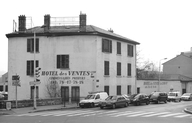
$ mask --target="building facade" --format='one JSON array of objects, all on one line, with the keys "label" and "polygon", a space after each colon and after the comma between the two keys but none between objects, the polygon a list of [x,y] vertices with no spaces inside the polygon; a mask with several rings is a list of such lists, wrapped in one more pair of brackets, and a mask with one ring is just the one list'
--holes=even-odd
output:
[{"label": "building facade", "polygon": [[[15,98],[16,88],[13,84],[12,76],[19,75],[17,91],[17,99],[20,100],[33,98],[34,91],[36,86],[37,98],[42,99],[54,96],[65,97],[66,100],[74,100],[80,97],[85,97],[89,92],[96,91],[106,91],[109,95],[130,94],[136,92],[136,46],[138,42],[129,39],[116,34],[110,31],[107,31],[92,25],[86,25],[86,14],[80,14],[79,19],[79,25],[67,26],[51,26],[51,19],[50,15],[44,15],[44,27],[37,27],[26,29],[26,16],[19,16],[19,31],[7,34],[8,42],[8,88],[9,92],[8,99],[13,101]],[[35,80],[36,84],[34,87],[34,81]]]}]

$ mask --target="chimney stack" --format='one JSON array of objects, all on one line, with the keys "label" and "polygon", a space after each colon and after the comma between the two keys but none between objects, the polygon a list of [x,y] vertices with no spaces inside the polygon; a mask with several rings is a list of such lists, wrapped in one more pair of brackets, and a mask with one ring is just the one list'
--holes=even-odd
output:
[{"label": "chimney stack", "polygon": [[44,18],[44,30],[45,32],[49,32],[50,26],[50,15],[48,14],[49,15],[45,15]]},{"label": "chimney stack", "polygon": [[80,32],[85,32],[86,30],[86,14],[84,14],[80,13],[79,18],[80,18],[79,25]]},{"label": "chimney stack", "polygon": [[19,31],[25,31],[26,29],[26,19],[25,15],[20,15],[19,18]]}]

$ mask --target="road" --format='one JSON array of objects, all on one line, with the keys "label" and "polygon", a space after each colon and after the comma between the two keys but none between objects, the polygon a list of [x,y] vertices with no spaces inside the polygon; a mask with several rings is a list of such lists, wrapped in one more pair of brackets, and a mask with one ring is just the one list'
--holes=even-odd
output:
[{"label": "road", "polygon": [[140,106],[136,106],[130,105],[129,107],[123,108],[111,109],[107,108],[105,109],[101,109],[97,107],[93,108],[73,109],[52,111],[33,113],[21,114],[17,114],[4,116],[0,116],[0,123],[128,123],[126,122],[133,123],[191,123],[192,121],[192,115],[187,113],[183,112],[183,109],[187,106],[192,104],[191,100],[186,102],[182,101],[183,102],[177,102],[179,103],[172,102],[165,104],[164,103],[160,104],[153,104],[146,105],[144,104]]}]

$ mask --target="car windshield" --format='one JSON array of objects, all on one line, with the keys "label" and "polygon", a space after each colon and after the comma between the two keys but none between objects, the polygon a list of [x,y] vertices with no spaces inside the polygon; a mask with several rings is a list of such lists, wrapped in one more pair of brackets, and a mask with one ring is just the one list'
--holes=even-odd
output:
[{"label": "car windshield", "polygon": [[175,93],[169,93],[169,96],[175,96],[177,94]]},{"label": "car windshield", "polygon": [[135,98],[139,98],[140,96],[140,94],[138,94],[133,97]]},{"label": "car windshield", "polygon": [[183,96],[190,96],[192,94],[188,93],[184,93],[186,94],[183,94]]},{"label": "car windshield", "polygon": [[89,95],[84,99],[94,99],[95,97],[95,95]]},{"label": "car windshield", "polygon": [[137,94],[134,94],[130,96],[130,98],[134,98]]},{"label": "car windshield", "polygon": [[160,93],[156,92],[151,95],[155,96],[158,96],[159,94]]},{"label": "car windshield", "polygon": [[117,96],[109,96],[105,99],[108,100],[116,100],[117,98]]}]

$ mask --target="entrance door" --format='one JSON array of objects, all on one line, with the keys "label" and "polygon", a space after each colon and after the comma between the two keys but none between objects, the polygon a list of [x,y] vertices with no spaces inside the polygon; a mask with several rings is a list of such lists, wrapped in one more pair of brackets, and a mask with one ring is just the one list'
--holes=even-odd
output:
[{"label": "entrance door", "polygon": [[67,102],[66,101],[69,102],[69,87],[67,86],[62,86],[61,88],[61,92],[62,102],[65,102],[63,101]]},{"label": "entrance door", "polygon": [[80,96],[80,91],[79,86],[73,86],[71,89],[71,100],[72,102],[76,102],[80,100],[79,98]]}]

